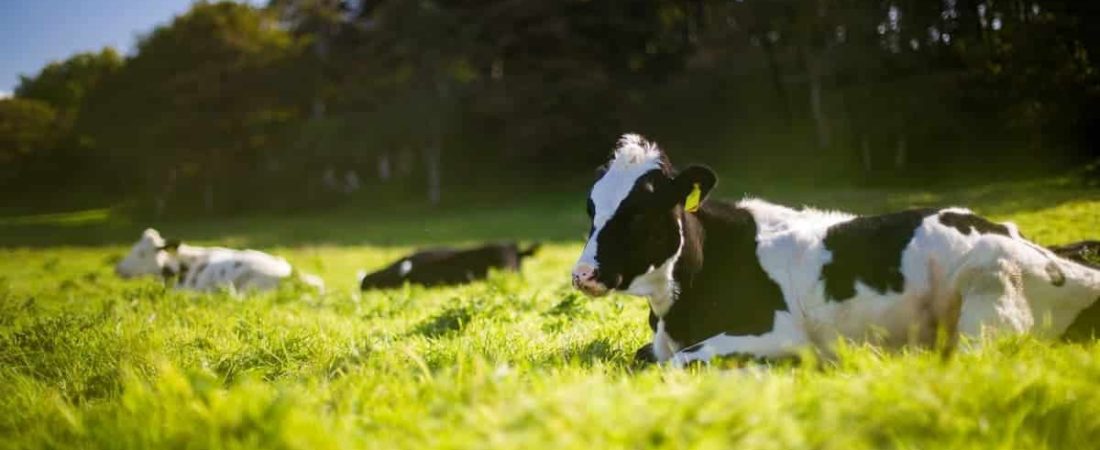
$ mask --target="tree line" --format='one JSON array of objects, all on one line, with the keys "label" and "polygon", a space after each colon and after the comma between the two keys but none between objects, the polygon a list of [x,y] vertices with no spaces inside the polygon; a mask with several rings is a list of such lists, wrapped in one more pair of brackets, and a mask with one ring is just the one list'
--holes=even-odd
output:
[{"label": "tree line", "polygon": [[705,160],[738,174],[760,178],[811,174],[861,182],[923,181],[979,172],[987,174],[1064,168],[1100,157],[1100,82],[1095,55],[1100,47],[1100,29],[1086,25],[1100,17],[1100,5],[1072,0],[643,0],[627,2],[603,0],[357,0],[272,0],[263,9],[232,2],[197,2],[189,11],[140,37],[131,55],[111,50],[79,54],[22,78],[13,98],[0,100],[0,182],[13,197],[52,191],[74,196],[83,192],[140,202],[160,210],[230,211],[251,208],[289,208],[323,204],[353,195],[390,200],[412,197],[436,204],[453,190],[546,184],[599,163],[621,131],[640,131],[658,140],[679,159]]}]

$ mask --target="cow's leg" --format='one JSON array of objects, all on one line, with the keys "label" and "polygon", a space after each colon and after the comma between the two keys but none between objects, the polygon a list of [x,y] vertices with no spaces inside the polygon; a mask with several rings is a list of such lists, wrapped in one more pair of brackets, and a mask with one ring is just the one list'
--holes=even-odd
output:
[{"label": "cow's leg", "polygon": [[763,359],[776,359],[796,355],[800,349],[810,344],[802,330],[788,312],[777,312],[772,331],[759,335],[738,335],[720,334],[680,350],[669,359],[669,363],[674,367],[680,368],[696,362],[707,362],[715,357],[741,355]]},{"label": "cow's leg", "polygon": [[658,362],[654,349],[654,345],[652,342],[644,345],[636,351],[633,360],[637,364],[652,364]]},{"label": "cow's leg", "polygon": [[959,335],[973,340],[984,333],[1007,334],[1021,334],[1030,332],[1037,325],[1030,302],[1047,302],[1048,293],[1062,287],[1067,279],[1053,256],[1023,242],[999,236],[988,236],[981,239],[965,256],[951,277],[953,287],[959,294],[961,302],[957,331]]}]

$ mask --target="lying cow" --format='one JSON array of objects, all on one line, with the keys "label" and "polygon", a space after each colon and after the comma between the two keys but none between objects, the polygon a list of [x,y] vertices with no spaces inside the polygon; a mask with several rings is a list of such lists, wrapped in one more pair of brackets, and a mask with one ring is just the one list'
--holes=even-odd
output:
[{"label": "lying cow", "polygon": [[1082,241],[1056,246],[1049,247],[1050,250],[1061,257],[1072,260],[1096,269],[1100,269],[1100,241],[1088,240],[1090,241]]},{"label": "lying cow", "polygon": [[665,154],[654,144],[636,135],[623,136],[611,160],[591,190],[587,208],[591,221],[590,236],[573,271],[573,286],[593,297],[619,290],[649,299],[653,342],[639,350],[638,357],[679,366],[728,354],[767,359],[794,356],[803,348],[815,348],[828,354],[839,337],[889,346],[935,344],[941,330],[954,342],[958,336],[977,337],[985,330],[1053,338],[1063,334],[1080,312],[1100,299],[1100,271],[1063,258],[1021,237],[1014,225],[993,223],[961,208],[919,209],[875,216],[861,216],[810,209],[793,209],[751,198],[738,202],[704,201],[718,180],[711,170],[697,165],[676,173]]},{"label": "lying cow", "polygon": [[[293,268],[285,259],[255,250],[238,250],[216,247],[202,247],[187,245],[174,240],[166,240],[155,230],[150,228],[144,231],[139,241],[135,243],[128,255],[116,266],[115,273],[124,278],[151,275],[161,276],[166,282],[174,282],[176,289],[203,291],[212,291],[220,289],[229,289],[236,292],[251,290],[262,291],[274,289],[283,281],[294,274]],[[323,292],[324,286],[322,279],[312,275],[300,274],[299,278],[306,284]]]},{"label": "lying cow", "polygon": [[535,244],[521,251],[515,242],[508,243],[494,243],[467,249],[438,248],[419,251],[399,259],[383,269],[366,275],[361,278],[360,285],[362,290],[400,287],[406,282],[428,286],[452,285],[465,283],[486,278],[490,269],[518,271],[524,258],[533,256],[540,244]]}]

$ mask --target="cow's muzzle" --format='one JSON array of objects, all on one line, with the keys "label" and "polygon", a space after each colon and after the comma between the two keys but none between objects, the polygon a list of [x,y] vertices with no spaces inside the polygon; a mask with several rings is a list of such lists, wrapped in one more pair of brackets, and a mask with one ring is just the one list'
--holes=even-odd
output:
[{"label": "cow's muzzle", "polygon": [[572,283],[574,287],[589,296],[596,297],[605,295],[617,286],[610,286],[606,283],[600,280],[598,268],[583,263],[577,265],[574,269],[572,276]]}]

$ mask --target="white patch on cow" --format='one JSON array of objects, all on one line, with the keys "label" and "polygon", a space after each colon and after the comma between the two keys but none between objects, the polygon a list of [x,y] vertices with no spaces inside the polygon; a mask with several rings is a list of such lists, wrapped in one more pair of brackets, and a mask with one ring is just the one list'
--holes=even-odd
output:
[{"label": "white patch on cow", "polygon": [[681,346],[670,337],[665,329],[665,321],[662,319],[658,321],[652,342],[652,350],[657,361],[665,361],[672,357],[676,352],[680,350]]},{"label": "white patch on cow", "polygon": [[413,268],[413,264],[411,260],[405,259],[407,260],[402,261],[399,267],[399,276],[403,277],[409,274]]},{"label": "white patch on cow", "polygon": [[602,229],[615,213],[624,199],[629,195],[638,179],[649,171],[661,169],[662,154],[656,145],[635,134],[624,134],[619,141],[613,157],[604,176],[593,186],[590,198],[594,206],[593,231],[577,263],[586,264],[593,268],[599,268],[596,261],[597,247],[596,239]]}]

